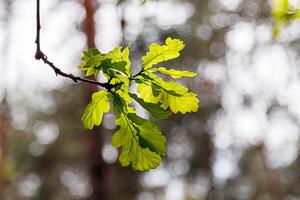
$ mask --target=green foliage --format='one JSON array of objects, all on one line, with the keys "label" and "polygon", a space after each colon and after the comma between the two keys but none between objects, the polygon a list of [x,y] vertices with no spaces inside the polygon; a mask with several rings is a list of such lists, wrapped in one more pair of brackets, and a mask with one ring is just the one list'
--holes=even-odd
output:
[{"label": "green foliage", "polygon": [[143,64],[142,65],[144,70],[146,70],[150,68],[154,65],[160,62],[167,61],[176,58],[181,54],[179,53],[184,47],[185,46],[183,42],[179,40],[168,38],[165,45],[161,45],[154,43],[150,45],[149,51],[146,55],[142,57]]},{"label": "green foliage", "polygon": [[153,68],[148,71],[153,72],[159,72],[164,74],[169,75],[173,78],[176,79],[183,77],[195,77],[196,75],[196,73],[187,71],[183,71],[172,69],[169,70],[163,67],[158,67],[160,68]]},{"label": "green foliage", "polygon": [[112,140],[112,144],[116,147],[122,146],[122,151],[119,159],[122,166],[128,166],[130,163],[133,169],[143,171],[155,168],[159,165],[160,161],[160,155],[163,155],[165,152],[165,148],[166,138],[160,133],[158,125],[148,120],[146,120],[138,116],[133,112],[122,112],[116,120],[116,124],[120,126],[120,128],[113,136]]},{"label": "green foliage", "polygon": [[146,102],[141,98],[140,98],[135,94],[130,94],[131,97],[136,101],[145,109],[155,118],[160,119],[166,119],[173,114],[169,111],[162,108],[160,103],[152,103]]},{"label": "green foliage", "polygon": [[280,27],[289,23],[293,20],[296,19],[300,19],[300,9],[295,8],[291,5],[289,4],[288,0],[273,0],[273,8],[272,15],[275,21],[273,29],[273,36],[277,39],[280,33]]},{"label": "green foliage", "polygon": [[95,92],[92,96],[92,101],[86,108],[84,113],[81,118],[82,121],[85,129],[92,129],[94,126],[95,125],[99,126],[101,124],[104,111],[105,112],[109,112],[110,108],[110,104],[107,97],[108,97],[109,93],[105,91],[97,91],[99,92]]},{"label": "green foliage", "polygon": [[[101,124],[103,113],[109,111],[111,102],[115,113],[117,117],[115,123],[119,126],[119,130],[113,135],[112,140],[113,146],[122,148],[119,160],[122,166],[130,166],[135,170],[144,171],[156,168],[160,164],[161,156],[166,153],[166,137],[160,132],[159,127],[155,122],[138,116],[131,104],[133,100],[139,104],[150,113],[153,118],[158,119],[166,119],[174,113],[178,113],[197,112],[199,101],[195,93],[189,92],[187,88],[175,82],[168,82],[156,75],[163,74],[168,75],[175,79],[183,77],[195,77],[196,73],[187,71],[183,71],[161,67],[156,68],[156,64],[179,57],[180,51],[184,48],[184,44],[181,40],[168,38],[163,46],[155,43],[151,44],[148,52],[142,58],[142,66],[138,74],[132,75],[130,70],[131,64],[129,57],[129,47],[124,49],[118,47],[108,53],[104,54],[95,49],[90,49],[83,52],[82,63],[77,67],[81,70],[85,71],[87,77],[92,75],[97,78],[100,72],[108,79],[106,91],[99,91],[93,94],[91,103],[87,106],[81,119],[85,128],[90,129]],[[132,82],[138,83],[137,94],[130,93],[129,89]]]}]

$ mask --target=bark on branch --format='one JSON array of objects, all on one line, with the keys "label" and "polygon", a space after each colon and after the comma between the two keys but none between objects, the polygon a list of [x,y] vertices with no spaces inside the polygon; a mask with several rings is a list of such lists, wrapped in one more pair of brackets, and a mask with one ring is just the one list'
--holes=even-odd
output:
[{"label": "bark on branch", "polygon": [[54,65],[54,63],[50,61],[46,55],[47,54],[44,54],[41,48],[40,41],[40,32],[41,28],[40,17],[40,0],[37,0],[36,3],[36,23],[37,21],[36,28],[36,38],[35,42],[36,44],[36,48],[35,59],[37,60],[41,60],[50,67],[52,68],[57,76],[59,75],[63,77],[68,78],[74,81],[74,82],[78,82],[78,81],[96,85],[100,86],[109,90],[114,87],[116,86],[109,83],[103,83],[93,80],[87,79],[77,76],[70,74],[64,72]]}]

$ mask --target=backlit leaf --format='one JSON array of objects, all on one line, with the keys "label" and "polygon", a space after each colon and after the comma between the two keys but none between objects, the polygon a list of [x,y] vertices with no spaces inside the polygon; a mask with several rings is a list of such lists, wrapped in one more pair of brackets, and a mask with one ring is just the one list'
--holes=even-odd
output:
[{"label": "backlit leaf", "polygon": [[289,4],[288,0],[273,0],[272,3],[272,15],[274,19],[273,31],[273,35],[276,39],[279,35],[281,26],[288,24],[293,20],[295,19],[299,19],[300,17],[300,9],[296,8]]},{"label": "backlit leaf", "polygon": [[158,72],[169,75],[173,78],[178,79],[176,78],[187,77],[195,77],[196,75],[196,73],[188,71],[184,71],[172,69],[169,69],[169,70],[163,67],[158,67],[160,68],[152,68],[149,70],[147,71],[154,72]]},{"label": "backlit leaf", "polygon": [[174,96],[169,94],[165,92],[163,92],[162,99],[162,106],[165,110],[166,109],[169,107],[173,113],[182,112],[180,113],[184,114],[188,112],[196,112],[198,109],[199,105],[199,101],[196,94],[191,92],[186,93],[181,96]]},{"label": "backlit leaf", "polygon": [[[165,109],[169,108],[174,113],[180,112],[184,114],[188,112],[197,112],[199,105],[199,101],[196,94],[192,93],[193,92],[188,92],[188,88],[185,87],[174,82],[166,82],[162,79],[156,77],[152,75],[149,79],[148,84],[140,84],[137,90],[141,97],[145,102],[156,103],[161,103],[161,107]],[[159,95],[155,97],[152,91],[154,86],[159,88]]]},{"label": "backlit leaf", "polygon": [[139,117],[134,113],[122,113],[116,120],[116,124],[120,126],[120,129],[113,135],[112,140],[112,144],[116,147],[122,147],[122,151],[119,160],[122,166],[126,166],[131,165],[134,170],[144,171],[156,168],[160,163],[160,155],[163,155],[165,152],[165,146],[166,140],[164,136],[160,133],[158,125],[157,125],[150,121]]},{"label": "backlit leaf", "polygon": [[150,45],[149,52],[144,56],[142,58],[143,63],[142,66],[144,70],[151,68],[154,65],[160,62],[167,61],[178,57],[180,54],[179,52],[183,49],[185,45],[184,44],[181,40],[169,38],[166,39],[166,43],[165,45],[161,45],[154,43]]},{"label": "backlit leaf", "polygon": [[96,92],[93,94],[91,103],[89,103],[84,112],[81,118],[82,121],[85,129],[91,129],[95,126],[94,125],[98,126],[101,124],[103,115],[104,112],[108,112],[110,108],[110,105],[107,97],[109,93],[106,91],[98,91],[100,92]]},{"label": "backlit leaf", "polygon": [[164,109],[159,105],[161,104],[145,102],[142,98],[140,98],[135,94],[130,94],[131,97],[136,101],[145,109],[155,118],[160,119],[166,119],[170,116],[173,114],[171,112]]}]

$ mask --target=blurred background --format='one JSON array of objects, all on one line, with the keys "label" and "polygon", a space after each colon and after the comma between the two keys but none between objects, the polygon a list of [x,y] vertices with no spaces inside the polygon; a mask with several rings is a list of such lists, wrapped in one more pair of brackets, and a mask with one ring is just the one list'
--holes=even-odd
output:
[{"label": "blurred background", "polygon": [[[105,53],[117,46],[131,44],[131,56],[134,72],[139,69],[141,58],[150,43],[155,42],[161,43],[168,37],[181,38],[187,45],[179,59],[169,63],[173,68],[197,71],[198,75],[195,79],[183,79],[179,81],[198,94],[201,106],[197,113],[182,115],[178,114],[159,122],[168,139],[168,152],[160,167],[149,172],[141,173],[120,166],[118,162],[118,150],[111,146],[111,135],[116,129],[113,113],[105,114],[102,127],[86,132],[82,128],[80,117],[96,87],[80,83],[76,84],[69,80],[56,76],[49,67],[34,59],[35,49],[35,0],[0,0],[0,200],[187,200],[300,200],[300,159],[299,155],[300,113],[300,56],[300,23],[295,21],[283,28],[277,41],[272,38],[271,2],[266,0],[168,0],[148,1],[143,4],[138,0],[61,0],[41,1],[41,14],[42,22],[41,43],[43,51],[55,64],[66,72],[81,75],[77,68],[83,50],[95,46]],[[138,107],[139,115],[147,117],[147,113]],[[289,2],[297,7],[299,2],[295,0]]]}]

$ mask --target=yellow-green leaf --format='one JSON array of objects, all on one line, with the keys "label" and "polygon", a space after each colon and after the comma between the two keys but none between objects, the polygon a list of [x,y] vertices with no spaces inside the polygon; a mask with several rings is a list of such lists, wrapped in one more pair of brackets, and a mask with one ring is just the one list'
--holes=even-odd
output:
[{"label": "yellow-green leaf", "polygon": [[98,71],[95,67],[99,65],[103,59],[102,55],[100,53],[97,49],[93,48],[90,49],[83,52],[83,54],[82,59],[81,57],[82,62],[79,66],[78,64],[78,69],[81,70],[86,71],[86,72],[85,76],[89,76],[95,74],[97,75]]},{"label": "yellow-green leaf", "polygon": [[151,85],[149,84],[150,85],[144,84],[143,83],[138,85],[137,91],[140,95],[141,98],[146,102],[155,103],[159,103],[161,99],[161,95],[155,96],[154,96]]},{"label": "yellow-green leaf", "polygon": [[180,113],[184,114],[188,112],[196,112],[198,109],[199,105],[199,101],[196,94],[191,92],[186,93],[181,96],[175,96],[170,94],[166,92],[163,92],[162,99],[162,106],[165,110],[166,109],[169,107],[173,113],[182,112]]},{"label": "yellow-green leaf", "polygon": [[110,94],[106,91],[98,91],[100,92],[96,92],[92,95],[92,99],[91,103],[89,103],[84,112],[81,118],[82,121],[85,129],[91,129],[95,126],[94,125],[98,126],[101,124],[104,111],[105,112],[109,112],[110,106],[107,95]]},{"label": "yellow-green leaf", "polygon": [[142,65],[144,70],[151,68],[154,65],[160,62],[167,61],[178,57],[180,54],[179,52],[183,49],[185,45],[184,44],[181,40],[169,38],[167,38],[165,44],[166,45],[161,45],[154,43],[150,45],[149,51],[146,55],[142,57],[143,64]]},{"label": "yellow-green leaf", "polygon": [[121,47],[116,47],[115,49],[111,51],[106,54],[106,58],[111,59],[113,63],[118,62],[126,62],[125,69],[125,71],[121,70],[127,75],[130,75],[130,70],[131,62],[129,58],[129,47],[126,47],[123,51]]},{"label": "yellow-green leaf", "polygon": [[272,15],[274,19],[273,34],[273,35],[276,39],[279,35],[281,26],[285,25],[291,22],[292,20],[300,18],[300,9],[296,8],[289,4],[288,0],[273,0],[272,3]]},{"label": "yellow-green leaf", "polygon": [[152,68],[148,70],[151,72],[158,72],[169,75],[173,78],[177,79],[183,77],[195,77],[196,75],[196,73],[195,72],[185,71],[177,70],[173,69],[169,69],[169,70],[163,67],[158,67],[160,68]]},{"label": "yellow-green leaf", "polygon": [[123,147],[119,160],[122,166],[127,166],[131,165],[134,170],[141,171],[147,171],[151,169],[154,169],[158,167],[161,159],[160,156],[152,152],[148,149],[144,149],[139,146],[136,140],[132,139],[127,145]]},{"label": "yellow-green leaf", "polygon": [[288,0],[273,0],[273,15],[279,16],[288,12],[289,8]]},{"label": "yellow-green leaf", "polygon": [[[188,92],[188,88],[185,87],[174,82],[166,82],[162,79],[154,76],[151,76],[148,81],[148,85],[143,83],[139,85],[137,90],[141,97],[145,102],[156,103],[161,103],[161,107],[165,109],[169,108],[174,113],[180,112],[184,114],[188,112],[197,112],[199,105],[199,101],[196,94],[191,92]],[[161,88],[158,91],[159,95],[155,96],[153,93],[153,87]]]},{"label": "yellow-green leaf", "polygon": [[169,111],[162,108],[160,103],[152,103],[146,102],[141,98],[140,98],[135,94],[130,94],[131,97],[136,101],[145,109],[155,118],[160,119],[166,119],[173,114]]},{"label": "yellow-green leaf", "polygon": [[138,116],[134,113],[122,113],[116,120],[116,124],[120,126],[120,129],[113,135],[112,140],[112,144],[116,147],[122,147],[122,151],[119,160],[122,166],[126,166],[131,165],[134,170],[144,171],[156,168],[160,163],[160,155],[164,154],[166,150],[165,149],[166,138],[160,133],[158,125],[148,120],[146,120]]}]

